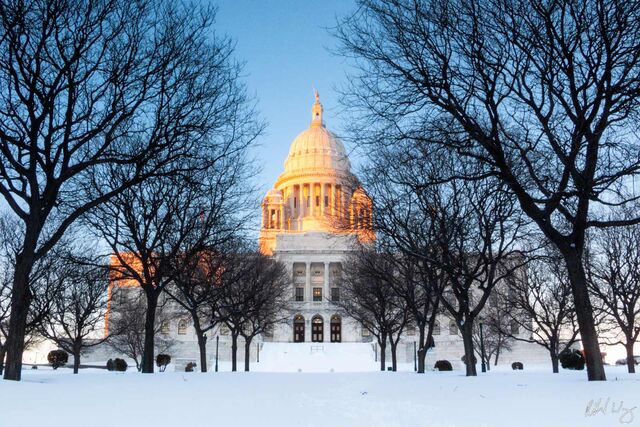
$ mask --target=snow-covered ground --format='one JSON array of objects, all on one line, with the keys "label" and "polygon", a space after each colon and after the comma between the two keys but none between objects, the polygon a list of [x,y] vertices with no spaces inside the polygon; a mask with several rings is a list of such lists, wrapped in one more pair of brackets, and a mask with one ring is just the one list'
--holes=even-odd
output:
[{"label": "snow-covered ground", "polygon": [[170,372],[147,375],[134,372],[118,373],[87,369],[74,376],[69,369],[25,371],[21,383],[0,381],[0,427],[43,426],[91,427],[108,426],[325,426],[506,426],[597,426],[640,425],[640,375],[626,375],[624,367],[607,367],[608,382],[588,383],[585,372],[564,371],[553,376],[546,367],[527,368],[521,372],[494,370],[475,378],[464,377],[461,372],[431,372],[421,375],[409,372],[311,373],[222,372],[216,373],[192,373]]}]

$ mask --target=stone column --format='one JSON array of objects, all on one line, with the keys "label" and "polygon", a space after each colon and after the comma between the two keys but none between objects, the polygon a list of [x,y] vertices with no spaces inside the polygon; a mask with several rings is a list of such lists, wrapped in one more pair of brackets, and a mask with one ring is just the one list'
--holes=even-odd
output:
[{"label": "stone column", "polygon": [[285,225],[284,208],[284,203],[280,206],[279,213],[279,228],[281,229],[285,229]]},{"label": "stone column", "polygon": [[311,277],[311,273],[310,268],[311,263],[308,260],[306,263],[306,271],[305,292],[305,301],[312,301]]},{"label": "stone column", "polygon": [[310,182],[309,186],[310,212],[309,210],[310,216],[314,216],[315,214],[315,199],[314,201],[315,196],[314,191],[315,193],[315,184]]},{"label": "stone column", "polygon": [[326,184],[322,182],[321,187],[320,206],[320,208],[321,216],[325,217],[325,202],[326,190],[325,188]]},{"label": "stone column", "polygon": [[329,204],[330,212],[333,217],[335,217],[336,212],[335,211],[335,184],[330,184],[329,189]]},{"label": "stone column", "polygon": [[328,262],[324,262],[324,298],[329,301],[331,297],[330,294],[329,272],[329,267],[330,263]]}]

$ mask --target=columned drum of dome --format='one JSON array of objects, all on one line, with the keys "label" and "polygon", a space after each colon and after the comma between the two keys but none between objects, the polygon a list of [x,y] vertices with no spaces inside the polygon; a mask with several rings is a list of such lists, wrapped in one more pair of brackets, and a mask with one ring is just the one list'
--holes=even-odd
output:
[{"label": "columned drum of dome", "polygon": [[284,171],[278,178],[274,186],[266,195],[262,204],[262,226],[259,239],[261,252],[271,254],[275,251],[276,235],[287,233],[321,232],[338,233],[354,233],[361,240],[372,240],[371,223],[371,201],[351,171],[351,166],[343,144],[333,133],[326,128],[323,118],[323,108],[317,92],[312,109],[312,119],[309,127],[298,135],[291,144],[288,156],[284,163]]}]

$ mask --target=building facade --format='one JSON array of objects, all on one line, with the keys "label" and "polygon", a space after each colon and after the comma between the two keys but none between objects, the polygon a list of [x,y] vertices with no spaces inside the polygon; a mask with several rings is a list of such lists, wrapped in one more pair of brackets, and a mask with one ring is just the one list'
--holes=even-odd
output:
[{"label": "building facade", "polygon": [[[252,360],[257,360],[264,342],[285,343],[309,343],[313,346],[320,343],[370,343],[372,352],[377,357],[377,345],[368,331],[352,319],[342,316],[336,303],[342,297],[340,286],[342,271],[348,255],[360,244],[375,242],[375,236],[372,229],[372,201],[351,170],[351,165],[342,142],[324,125],[322,105],[316,92],[310,125],[293,140],[281,174],[263,199],[261,206],[262,221],[259,236],[259,248],[262,253],[274,257],[285,265],[290,276],[290,311],[288,321],[275,327],[270,333],[256,338],[252,345]],[[157,341],[171,343],[166,351],[172,354],[178,366],[198,360],[198,345],[190,317],[164,295],[161,304],[170,314],[161,324]],[[437,321],[433,338],[434,347],[427,352],[427,366],[433,366],[434,360],[445,359],[461,367],[460,359],[464,352],[462,340],[456,322],[442,313]],[[209,331],[207,354],[211,367],[218,352],[221,361],[230,360],[231,344],[229,330],[223,324]],[[529,343],[517,342],[501,356],[501,364],[515,361],[545,363],[549,357],[540,347]],[[415,328],[407,327],[398,346],[398,363],[410,363],[414,361],[417,336]],[[139,292],[133,284],[119,280],[117,285],[110,287],[110,297],[115,304],[131,292]],[[106,349],[95,354],[93,358],[111,358],[111,350]],[[239,343],[238,356],[242,361],[244,350],[243,343]]]}]

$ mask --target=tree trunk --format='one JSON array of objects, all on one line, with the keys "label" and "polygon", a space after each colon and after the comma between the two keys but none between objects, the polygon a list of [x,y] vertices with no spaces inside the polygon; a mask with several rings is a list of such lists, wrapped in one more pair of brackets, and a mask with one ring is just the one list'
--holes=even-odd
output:
[{"label": "tree trunk", "polygon": [[232,340],[232,344],[231,348],[232,352],[232,372],[238,371],[237,370],[237,344],[238,334],[233,332],[231,334]]},{"label": "tree trunk", "polygon": [[73,369],[73,374],[78,374],[80,365],[81,357],[80,351],[74,351],[73,358],[74,356]]},{"label": "tree trunk", "polygon": [[0,375],[2,375],[4,370],[4,364],[6,350],[5,352],[5,346],[0,346]]},{"label": "tree trunk", "polygon": [[425,363],[426,355],[427,351],[425,341],[426,341],[425,336],[425,330],[424,325],[420,328],[419,335],[418,343],[417,358],[417,373],[425,373]]},{"label": "tree trunk", "polygon": [[559,359],[558,355],[557,355],[552,352],[551,355],[552,369],[553,373],[559,373]]},{"label": "tree trunk", "polygon": [[392,366],[392,371],[395,372],[397,371],[397,341],[393,342],[395,341],[392,338],[390,341],[391,350]]},{"label": "tree trunk", "polygon": [[587,369],[588,381],[605,381],[606,377],[594,322],[593,311],[587,289],[587,283],[581,256],[574,250],[565,250],[563,254],[567,266],[568,274],[571,284],[572,291],[582,344],[584,350]]},{"label": "tree trunk", "polygon": [[556,343],[558,342],[556,337],[552,336],[551,339],[549,350],[552,364],[552,372],[555,373],[559,373],[559,363],[558,348]]},{"label": "tree trunk", "polygon": [[207,339],[204,333],[198,328],[196,328],[196,332],[199,349],[200,361],[200,372],[207,372],[207,366],[206,347],[206,343]]},{"label": "tree trunk", "polygon": [[385,371],[386,367],[386,335],[377,341],[380,347],[380,369],[381,371]]},{"label": "tree trunk", "polygon": [[250,350],[251,340],[253,339],[245,337],[245,344],[244,365],[244,370],[245,372],[249,372],[250,362]]},{"label": "tree trunk", "polygon": [[145,292],[147,299],[147,303],[145,319],[145,331],[143,352],[142,359],[142,373],[153,373],[154,371],[155,322],[158,300],[158,294],[152,291],[150,292]]},{"label": "tree trunk", "polygon": [[25,238],[24,251],[17,256],[12,288],[11,305],[8,334],[5,346],[6,356],[6,362],[4,374],[4,379],[9,380],[20,381],[21,377],[22,363],[25,342],[27,319],[32,297],[31,291],[29,285],[29,276],[32,270],[34,262],[34,253],[32,248],[35,248],[37,238],[29,245],[30,239]]},{"label": "tree trunk", "polygon": [[634,342],[633,340],[629,340],[625,346],[626,350],[627,360],[628,373],[635,373],[635,369],[634,348]]},{"label": "tree trunk", "polygon": [[464,324],[460,329],[463,337],[463,341],[465,353],[466,369],[466,376],[477,376],[476,364],[474,362],[474,354],[473,337],[472,322],[466,320]]}]

